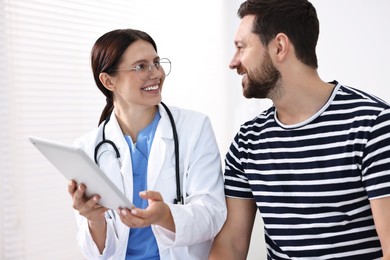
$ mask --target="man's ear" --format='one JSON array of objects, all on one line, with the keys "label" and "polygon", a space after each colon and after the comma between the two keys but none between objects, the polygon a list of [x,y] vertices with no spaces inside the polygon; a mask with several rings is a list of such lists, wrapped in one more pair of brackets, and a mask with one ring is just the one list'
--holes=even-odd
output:
[{"label": "man's ear", "polygon": [[106,88],[111,91],[115,90],[114,89],[114,81],[113,77],[112,77],[108,74],[104,72],[103,72],[99,74],[99,79],[104,86]]},{"label": "man's ear", "polygon": [[291,44],[290,46],[289,38],[284,33],[280,33],[278,34],[277,34],[274,40],[274,45],[276,57],[279,61],[283,60],[286,57],[290,50]]}]

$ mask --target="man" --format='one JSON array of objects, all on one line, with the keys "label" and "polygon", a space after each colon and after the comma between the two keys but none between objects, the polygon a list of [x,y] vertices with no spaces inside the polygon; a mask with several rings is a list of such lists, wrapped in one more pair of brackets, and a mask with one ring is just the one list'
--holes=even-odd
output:
[{"label": "man", "polygon": [[381,259],[390,259],[390,106],[376,97],[334,81],[329,83],[322,81],[317,72],[317,59],[315,50],[319,33],[319,24],[315,8],[306,0],[248,0],[240,5],[238,13],[241,20],[235,39],[236,52],[230,64],[230,69],[236,69],[238,74],[242,76],[243,95],[248,98],[270,98],[274,105],[252,120],[243,124],[234,139],[225,160],[225,188],[228,210],[227,221],[215,240],[211,252],[210,259],[237,260],[246,259],[257,207],[263,219],[268,259]]}]

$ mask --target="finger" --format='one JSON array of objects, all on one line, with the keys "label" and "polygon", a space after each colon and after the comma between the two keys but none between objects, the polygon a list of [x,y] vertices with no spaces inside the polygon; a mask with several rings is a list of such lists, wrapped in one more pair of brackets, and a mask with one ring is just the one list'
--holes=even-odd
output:
[{"label": "finger", "polygon": [[121,221],[129,227],[132,228],[137,228],[144,227],[144,220],[132,214],[131,214],[130,210],[126,209],[121,209],[119,212],[120,217]]},{"label": "finger", "polygon": [[139,194],[142,199],[148,199],[152,200],[161,201],[163,200],[161,194],[159,192],[147,190],[145,191],[141,191]]},{"label": "finger", "polygon": [[137,208],[130,210],[131,216],[137,220],[137,224],[140,225],[145,226],[153,224],[157,219],[161,217],[159,212],[154,210],[146,209],[142,209]]},{"label": "finger", "polygon": [[73,208],[77,210],[81,210],[84,206],[85,202],[85,198],[84,196],[86,188],[85,186],[81,184],[80,186],[79,184],[75,190],[75,191],[72,195],[73,204]]},{"label": "finger", "polygon": [[68,193],[71,195],[73,195],[75,191],[77,188],[77,183],[75,181],[71,180],[68,184]]},{"label": "finger", "polygon": [[120,209],[119,212],[120,216],[128,219],[133,218],[139,218],[145,215],[145,213],[144,215],[145,210],[138,208],[129,209],[125,208],[126,209]]},{"label": "finger", "polygon": [[97,203],[100,201],[100,197],[97,195],[95,195],[93,196],[89,199],[86,201],[85,206],[88,208],[98,208],[103,207]]},{"label": "finger", "polygon": [[83,184],[79,184],[77,188],[73,195],[74,197],[74,199],[78,200],[82,199],[85,193],[86,188]]},{"label": "finger", "polygon": [[118,209],[118,211],[117,211],[123,223],[125,223],[131,227],[135,227],[136,221],[135,221],[137,217],[132,215],[129,209],[125,208],[123,209]]},{"label": "finger", "polygon": [[108,209],[98,204],[100,197],[97,195],[95,195],[80,205],[79,213],[87,218],[91,220],[97,216],[102,217],[100,216],[104,216],[104,214]]}]

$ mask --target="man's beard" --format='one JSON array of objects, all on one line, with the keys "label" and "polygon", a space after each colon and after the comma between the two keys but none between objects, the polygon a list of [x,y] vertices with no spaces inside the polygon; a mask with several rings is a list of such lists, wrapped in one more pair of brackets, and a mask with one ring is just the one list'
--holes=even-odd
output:
[{"label": "man's beard", "polygon": [[274,67],[270,56],[267,51],[264,55],[262,64],[251,73],[247,72],[247,86],[243,90],[243,95],[247,98],[270,98],[270,92],[276,89],[276,84],[281,77],[280,72]]}]

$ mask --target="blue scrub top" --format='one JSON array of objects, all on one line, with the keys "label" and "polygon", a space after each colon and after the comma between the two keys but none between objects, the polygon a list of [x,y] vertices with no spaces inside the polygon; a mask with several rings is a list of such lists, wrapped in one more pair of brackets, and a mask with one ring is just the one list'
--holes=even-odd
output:
[{"label": "blue scrub top", "polygon": [[[139,197],[139,192],[147,189],[147,168],[150,150],[158,123],[161,117],[158,111],[157,111],[153,121],[146,127],[138,133],[137,140],[135,144],[132,142],[131,137],[126,135],[125,138],[129,146],[131,155],[133,175],[133,204],[138,208],[146,209],[148,205],[148,201],[144,200]],[[160,260],[159,251],[155,237],[150,226],[143,228],[131,228],[130,231],[126,255],[126,259],[138,260]]]}]

